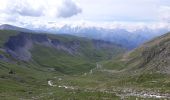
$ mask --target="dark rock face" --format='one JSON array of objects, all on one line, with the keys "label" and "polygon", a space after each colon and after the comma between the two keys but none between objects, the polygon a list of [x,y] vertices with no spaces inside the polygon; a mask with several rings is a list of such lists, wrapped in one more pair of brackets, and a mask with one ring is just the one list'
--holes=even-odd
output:
[{"label": "dark rock face", "polygon": [[4,58],[1,54],[0,57],[0,59],[3,59]]},{"label": "dark rock face", "polygon": [[[31,60],[32,56],[30,52],[30,51],[36,43],[36,45],[41,45],[46,47],[55,48],[55,49],[64,51],[72,55],[79,54],[80,54],[80,49],[82,45],[81,46],[81,42],[82,41],[78,40],[62,41],[58,39],[53,39],[49,38],[46,34],[34,34],[21,32],[21,33],[15,36],[13,36],[9,37],[9,39],[4,45],[4,47],[7,53],[11,55],[13,58],[18,59],[23,61],[27,61]],[[113,43],[97,40],[91,40],[92,44],[95,49],[111,48],[116,44],[111,44]]]},{"label": "dark rock face", "polygon": [[22,48],[26,45],[28,45],[26,44],[30,41],[30,37],[29,34],[25,33],[22,33],[16,36],[11,36],[7,42],[5,43],[5,47],[6,47],[13,51],[17,50],[18,48]]},{"label": "dark rock face", "polygon": [[56,46],[62,43],[58,40],[53,40],[50,42]]},{"label": "dark rock face", "polygon": [[4,58],[1,54],[0,56],[0,59]]},{"label": "dark rock face", "polygon": [[151,46],[144,47],[144,49],[141,53],[141,59],[142,57],[141,63],[139,67],[142,68],[146,68],[154,70],[152,71],[157,71],[163,73],[170,73],[170,61],[169,63],[170,59],[170,42],[169,40],[167,41],[161,41],[155,45]]},{"label": "dark rock face", "polygon": [[34,42],[42,43],[43,42],[48,42],[49,39],[48,39],[47,35],[41,34],[33,34],[31,37]]},{"label": "dark rock face", "polygon": [[149,63],[153,58],[157,56],[166,49],[163,47],[155,46],[157,47],[151,48],[146,48],[142,53],[143,58],[144,60],[144,64]]},{"label": "dark rock face", "polygon": [[20,60],[25,61],[29,61],[31,58],[31,53],[28,51],[32,48],[33,44],[38,43],[36,44],[41,44],[45,46],[51,45],[50,44],[50,42],[47,36],[48,35],[40,34],[33,34],[22,32],[21,33],[15,36],[13,36],[9,37],[9,39],[4,45],[5,49],[6,47],[6,52],[12,56],[13,57]]},{"label": "dark rock face", "polygon": [[13,57],[17,59],[23,60],[24,61],[28,61],[31,57],[31,55],[29,51],[30,50],[32,46],[32,42],[30,36],[30,34],[26,33],[21,33],[16,36],[13,36],[9,37],[9,39],[4,45],[6,49],[6,52],[12,56]]},{"label": "dark rock face", "polygon": [[67,42],[65,43],[60,41],[56,39],[49,39],[47,35],[43,34],[33,34],[21,32],[21,33],[15,36],[13,36],[9,37],[9,39],[4,45],[5,48],[7,53],[9,54],[16,59],[18,59],[24,61],[29,61],[31,58],[31,53],[29,51],[35,43],[36,44],[41,45],[49,47],[53,47],[59,50],[62,50],[67,52],[71,54],[75,54],[76,53],[79,46],[80,46],[79,41],[75,41]]}]

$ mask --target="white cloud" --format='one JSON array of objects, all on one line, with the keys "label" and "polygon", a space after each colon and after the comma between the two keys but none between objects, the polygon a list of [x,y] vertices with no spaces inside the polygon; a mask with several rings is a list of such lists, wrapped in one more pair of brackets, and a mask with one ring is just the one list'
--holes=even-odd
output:
[{"label": "white cloud", "polygon": [[[91,26],[103,27],[110,28],[127,28],[131,30],[134,30],[138,28],[150,27],[151,28],[158,28],[162,27],[169,28],[169,24],[166,23],[170,21],[170,0],[0,0],[0,23],[10,23],[10,24],[22,26],[22,25],[30,27],[30,26],[39,27],[48,27],[52,26],[52,27],[65,25],[66,24],[78,25],[86,27]],[[54,22],[54,24],[53,25],[47,22]]]},{"label": "white cloud", "polygon": [[59,7],[58,12],[58,16],[60,17],[64,17],[65,18],[70,17],[74,15],[76,15],[82,12],[82,9],[79,7],[78,7],[76,3],[71,0],[65,0],[61,3],[63,4]]},{"label": "white cloud", "polygon": [[39,0],[1,0],[0,8],[0,12],[1,14],[4,13],[11,16],[12,17],[14,15],[22,16],[37,17],[45,17],[43,16],[50,17],[55,17],[53,18],[60,17],[67,18],[82,12],[80,11],[82,11],[80,7],[78,7],[76,3],[71,0]]},{"label": "white cloud", "polygon": [[3,1],[5,0],[1,1],[3,2],[3,5],[5,5],[1,10],[2,12],[12,16],[12,15],[16,15],[27,16],[38,17],[42,15],[43,15],[42,7],[43,8],[41,5],[37,6],[32,5],[32,4],[31,0],[30,1],[22,0],[11,0],[13,1],[9,0]]}]

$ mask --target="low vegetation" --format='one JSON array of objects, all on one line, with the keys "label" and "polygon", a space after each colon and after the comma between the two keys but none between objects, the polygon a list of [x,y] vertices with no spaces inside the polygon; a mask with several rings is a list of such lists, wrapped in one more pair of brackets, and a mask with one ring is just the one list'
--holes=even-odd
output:
[{"label": "low vegetation", "polygon": [[[59,49],[49,45],[46,46],[47,40],[46,43],[31,41],[34,45],[28,50],[31,54],[31,59],[28,61],[23,61],[14,57],[13,55],[9,54],[5,51],[4,45],[10,38],[8,37],[20,34],[16,31],[0,31],[0,35],[3,35],[0,38],[0,55],[6,58],[7,60],[0,58],[0,98],[3,100],[16,100],[20,99],[43,100],[50,100],[54,99],[65,100],[118,100],[122,99],[129,100],[139,100],[143,99],[150,100],[155,100],[160,99],[156,97],[160,97],[169,100],[170,88],[170,75],[165,68],[169,68],[169,63],[161,60],[167,60],[169,56],[164,54],[170,51],[168,51],[169,44],[168,35],[165,37],[157,38],[156,41],[152,41],[145,44],[139,48],[127,53],[125,49],[118,45],[101,41],[92,40],[84,38],[80,38],[72,36],[66,35],[44,35],[49,39],[53,40],[53,39],[57,40],[57,43],[62,43],[63,47]],[[75,49],[76,53],[71,53],[66,50],[63,50],[63,48],[70,47],[74,41],[78,42],[79,49]],[[160,45],[156,45],[151,42],[157,42],[158,40]],[[156,61],[162,65],[157,65]],[[165,42],[163,38],[166,38]],[[163,66],[162,68],[159,66]]]}]

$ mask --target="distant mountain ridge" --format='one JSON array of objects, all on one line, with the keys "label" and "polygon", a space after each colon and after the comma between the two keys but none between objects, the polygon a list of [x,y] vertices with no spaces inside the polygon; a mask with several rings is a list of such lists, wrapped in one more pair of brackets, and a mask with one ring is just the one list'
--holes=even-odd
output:
[{"label": "distant mountain ridge", "polygon": [[7,24],[3,24],[1,25],[0,26],[0,30],[12,30],[24,32],[33,32],[33,30],[31,30],[24,28],[19,27]]},{"label": "distant mountain ridge", "polygon": [[40,27],[40,30],[44,30],[45,31],[47,30],[54,33],[69,34],[78,36],[91,38],[94,39],[98,39],[108,41],[119,44],[123,45],[123,46],[128,48],[131,49],[135,48],[141,44],[157,36],[159,36],[169,31],[166,29],[151,29],[147,28],[135,30],[136,31],[129,31],[125,29],[121,29],[117,28],[113,29],[107,28],[96,27],[88,26],[90,27],[76,26],[64,25],[61,27],[55,27],[55,26],[51,28],[45,28],[41,29]]},{"label": "distant mountain ridge", "polygon": [[141,29],[135,30],[137,31],[129,32],[128,30],[124,29],[120,29],[118,28],[114,29],[110,29],[98,27],[89,27],[75,26],[73,27],[68,25],[64,25],[61,27],[53,27],[49,28],[43,27],[44,28],[38,27],[40,28],[33,28],[35,27],[29,28],[33,30],[31,30],[14,26],[6,24],[2,25],[0,27],[1,30],[7,29],[5,30],[16,30],[24,32],[42,32],[58,34],[67,34],[74,35],[80,37],[86,37],[91,39],[95,39],[107,41],[122,45],[122,46],[127,48],[129,49],[133,49],[137,47],[147,41],[157,36],[159,36],[169,31],[167,30],[169,29],[155,29],[155,30],[147,28]]}]

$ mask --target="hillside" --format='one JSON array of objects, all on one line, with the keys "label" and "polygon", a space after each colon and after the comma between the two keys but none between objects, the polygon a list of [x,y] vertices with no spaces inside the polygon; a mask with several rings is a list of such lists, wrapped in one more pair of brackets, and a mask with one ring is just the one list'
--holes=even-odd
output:
[{"label": "hillside", "polygon": [[59,35],[31,33],[26,33],[14,31],[7,31],[1,30],[3,31],[0,31],[1,38],[0,43],[1,41],[1,60],[9,62],[9,63],[15,61],[31,63],[35,63],[41,66],[53,69],[60,72],[67,73],[74,73],[72,72],[81,73],[87,71],[94,67],[96,62],[109,59],[125,51],[121,46],[108,42],[97,40],[93,40],[67,35]]},{"label": "hillside", "polygon": [[125,54],[121,57],[119,57],[119,58],[113,61],[108,62],[106,65],[109,65],[110,67],[116,63],[118,59],[118,62],[121,62],[120,66],[124,66],[125,69],[131,71],[148,72],[154,72],[170,74],[170,67],[169,58],[170,48],[169,50],[170,44],[170,33],[168,33],[166,34],[161,36],[154,39],[150,41],[145,43],[139,47]]},{"label": "hillside", "polygon": [[[41,33],[28,33],[12,30],[0,30],[0,90],[0,98],[6,100],[31,99],[38,98],[36,99],[40,100],[44,99],[45,100],[51,99],[55,97],[62,99],[74,98],[74,95],[71,97],[67,95],[67,89],[55,87],[54,89],[49,86],[49,80],[56,80],[59,78],[64,79],[61,84],[68,84],[72,85],[73,84],[78,86],[82,84],[83,81],[87,86],[95,83],[91,82],[96,79],[84,78],[90,81],[81,80],[82,75],[89,72],[92,69],[96,67],[96,63],[101,61],[110,59],[126,51],[125,49],[119,45],[112,43],[99,40],[88,39],[86,38],[81,38],[69,35],[57,35]],[[90,96],[88,93],[81,90],[77,90],[78,94],[76,94],[76,98],[83,99],[86,97]],[[91,95],[94,99],[99,97],[97,91]],[[50,95],[52,96],[45,96],[52,92],[57,94]],[[99,95],[109,95],[105,94],[99,93]],[[110,94],[111,97],[118,97]],[[72,91],[68,92],[72,94]]]},{"label": "hillside", "polygon": [[[30,33],[8,30],[1,30],[0,33],[0,80],[0,97],[6,100],[30,99],[45,100],[53,99],[68,100],[66,99],[95,100],[106,99],[111,100],[114,98],[117,100],[124,98],[128,100],[144,99],[149,100],[155,100],[155,98],[163,98],[168,99],[170,91],[169,83],[170,84],[169,78],[169,74],[168,70],[157,69],[156,64],[152,62],[156,60],[158,62],[162,59],[169,59],[163,56],[165,52],[160,48],[165,48],[166,52],[168,52],[168,43],[170,35],[169,34],[156,38],[153,40],[144,44],[140,47],[130,52],[126,53],[126,49],[116,44],[99,40],[90,39],[77,37],[69,35],[58,35],[41,33]],[[145,53],[148,49],[150,53]],[[167,68],[165,65],[162,69]],[[155,64],[155,66],[149,66],[153,64]],[[159,68],[162,66],[158,64]],[[152,48],[151,50],[147,48]],[[168,65],[168,63],[164,63]]]},{"label": "hillside", "polygon": [[129,87],[131,86],[136,88],[136,87],[144,89],[152,89],[158,91],[164,92],[168,92],[170,89],[170,65],[169,61],[170,55],[170,33],[168,33],[166,34],[161,36],[154,39],[150,41],[145,43],[139,47],[123,55],[108,61],[103,62],[103,66],[105,69],[112,70],[118,73],[115,74],[121,74],[121,78],[117,80],[119,84],[121,81],[123,85],[123,86],[127,86]]},{"label": "hillside", "polygon": [[168,34],[163,35],[152,40],[148,42],[147,42],[138,48],[128,54],[124,59],[128,59],[128,65],[130,69],[137,70],[139,69],[146,72],[146,71],[153,72],[163,73],[170,74],[170,65],[169,61],[170,47],[170,33],[166,33]]}]

